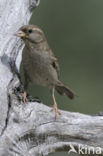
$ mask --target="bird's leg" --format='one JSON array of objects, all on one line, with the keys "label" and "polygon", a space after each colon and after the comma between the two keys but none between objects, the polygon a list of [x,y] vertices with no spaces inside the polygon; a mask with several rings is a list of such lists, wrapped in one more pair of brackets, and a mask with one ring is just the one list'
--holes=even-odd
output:
[{"label": "bird's leg", "polygon": [[28,101],[27,98],[27,92],[25,90],[23,94],[22,95],[24,104],[25,103]]},{"label": "bird's leg", "polygon": [[61,113],[58,109],[58,108],[55,97],[54,92],[54,88],[53,86],[52,93],[53,103],[53,105],[54,103],[53,108],[55,112],[55,119],[57,119],[57,116],[58,114],[61,115]]},{"label": "bird's leg", "polygon": [[27,96],[27,89],[29,84],[29,80],[26,76],[25,78],[24,87],[24,93],[22,94],[23,100],[24,103],[28,101]]}]

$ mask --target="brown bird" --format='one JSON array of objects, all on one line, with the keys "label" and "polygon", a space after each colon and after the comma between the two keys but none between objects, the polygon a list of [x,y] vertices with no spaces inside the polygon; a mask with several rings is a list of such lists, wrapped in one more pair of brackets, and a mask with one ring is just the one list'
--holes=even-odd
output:
[{"label": "brown bird", "polygon": [[57,114],[61,114],[58,110],[58,109],[54,94],[55,89],[61,95],[65,95],[71,99],[73,99],[75,95],[75,94],[71,89],[67,87],[60,81],[59,80],[59,65],[56,57],[55,57],[53,52],[49,46],[46,39],[44,34],[42,30],[38,27],[34,25],[28,25],[21,27],[17,33],[15,35],[22,38],[25,44],[22,55],[22,60],[24,72],[25,81],[24,84],[24,89],[25,91],[23,95],[23,101],[25,102],[27,101],[26,94],[29,83],[35,83],[39,85],[46,86],[48,86],[51,92],[51,93],[53,100],[53,104],[54,102],[53,108],[55,111],[55,118],[57,118]]}]

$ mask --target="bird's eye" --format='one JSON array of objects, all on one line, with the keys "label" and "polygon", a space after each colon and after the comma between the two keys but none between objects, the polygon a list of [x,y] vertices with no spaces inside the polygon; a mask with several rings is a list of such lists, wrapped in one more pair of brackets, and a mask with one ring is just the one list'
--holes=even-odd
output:
[{"label": "bird's eye", "polygon": [[28,32],[31,33],[32,33],[32,29],[29,29]]}]

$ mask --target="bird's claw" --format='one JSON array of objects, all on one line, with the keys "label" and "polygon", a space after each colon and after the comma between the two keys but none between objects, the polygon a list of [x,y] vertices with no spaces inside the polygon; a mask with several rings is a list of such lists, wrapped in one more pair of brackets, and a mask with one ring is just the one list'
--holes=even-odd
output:
[{"label": "bird's claw", "polygon": [[55,104],[51,110],[52,112],[54,109],[55,113],[55,120],[56,120],[58,115],[61,115],[61,112],[59,111],[57,106]]}]

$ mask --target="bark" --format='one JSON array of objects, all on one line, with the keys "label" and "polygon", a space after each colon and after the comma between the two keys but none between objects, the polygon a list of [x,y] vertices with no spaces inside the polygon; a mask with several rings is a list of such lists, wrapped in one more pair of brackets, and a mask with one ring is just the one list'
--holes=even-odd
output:
[{"label": "bark", "polygon": [[[41,103],[37,102],[32,102],[36,100],[29,97],[30,102],[24,104],[21,99],[22,86],[19,79],[18,74],[18,70],[20,66],[21,60],[21,56],[22,50],[24,45],[22,41],[13,35],[22,25],[28,24],[31,16],[33,12],[38,5],[40,0],[0,0],[0,156],[28,156],[47,155],[50,153],[57,151],[69,151],[72,144],[78,153],[78,146],[84,146],[88,149],[92,147],[94,148],[94,155],[100,155],[96,153],[97,147],[101,148],[101,155],[103,155],[103,116],[95,116],[85,115],[78,113],[74,113],[62,111],[62,115],[57,118],[57,120],[54,119],[54,112],[50,112],[50,108]],[[91,149],[91,155],[93,153]]]}]

